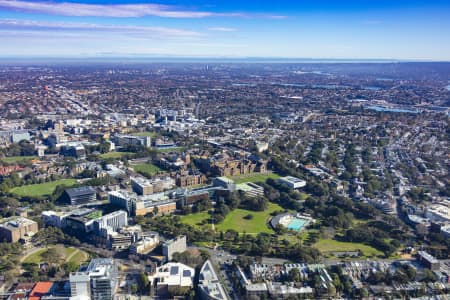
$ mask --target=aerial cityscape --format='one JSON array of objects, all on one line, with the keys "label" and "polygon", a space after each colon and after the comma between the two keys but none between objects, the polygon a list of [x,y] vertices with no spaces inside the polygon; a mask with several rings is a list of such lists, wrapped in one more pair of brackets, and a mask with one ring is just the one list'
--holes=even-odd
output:
[{"label": "aerial cityscape", "polygon": [[[0,0],[0,299],[62,300],[195,299],[209,300],[276,299],[450,299],[450,5],[444,1],[360,1],[293,3],[218,1],[213,5],[202,0],[141,2],[129,1],[56,1]],[[333,36],[341,40],[337,46],[321,42]],[[311,32],[304,32],[308,19]]]}]

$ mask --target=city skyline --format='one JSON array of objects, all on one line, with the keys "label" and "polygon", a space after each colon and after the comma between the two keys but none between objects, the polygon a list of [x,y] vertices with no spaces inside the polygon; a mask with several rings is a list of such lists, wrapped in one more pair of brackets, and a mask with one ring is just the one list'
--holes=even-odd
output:
[{"label": "city skyline", "polygon": [[234,58],[249,57],[282,58],[347,59],[450,60],[450,39],[450,22],[448,18],[450,6],[446,1],[395,1],[346,1],[338,3],[327,1],[296,3],[289,1],[274,4],[270,1],[217,1],[213,4],[202,0],[190,1],[188,5],[183,1],[84,1],[30,1],[0,0],[0,37],[3,42],[0,51],[0,57],[71,57],[75,58],[92,57],[106,58],[111,57],[221,57]]}]

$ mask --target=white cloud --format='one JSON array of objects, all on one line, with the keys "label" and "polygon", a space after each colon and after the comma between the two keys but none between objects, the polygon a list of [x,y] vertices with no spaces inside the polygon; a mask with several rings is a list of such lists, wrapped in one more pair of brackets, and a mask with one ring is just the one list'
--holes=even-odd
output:
[{"label": "white cloud", "polygon": [[208,30],[212,31],[229,32],[234,32],[238,30],[236,28],[228,27],[209,27]]},{"label": "white cloud", "polygon": [[267,15],[267,18],[277,20],[283,20],[288,18],[288,16],[282,15]]},{"label": "white cloud", "polygon": [[95,16],[104,17],[116,17],[120,18],[133,17],[154,16],[172,18],[200,18],[216,16],[229,17],[245,17],[249,15],[238,13],[219,13],[203,11],[196,11],[184,10],[173,6],[149,3],[141,4],[88,4],[84,3],[54,2],[37,2],[17,0],[0,0],[0,7],[6,9],[28,12],[68,16],[86,16],[91,17]]},{"label": "white cloud", "polygon": [[202,36],[202,34],[198,32],[189,30],[156,26],[137,26],[115,25],[109,25],[86,23],[51,22],[26,20],[6,19],[0,19],[0,30],[33,31],[41,31],[56,32],[61,31],[70,32],[74,31],[95,32],[120,33],[135,35],[154,37],[154,36],[169,37],[187,37],[194,38]]},{"label": "white cloud", "polygon": [[92,17],[105,17],[132,18],[148,16],[154,16],[170,18],[194,18],[217,17],[233,17],[250,18],[254,17],[272,19],[283,19],[287,16],[266,14],[252,14],[236,12],[225,13],[205,11],[201,11],[187,10],[176,6],[150,3],[132,4],[93,4],[70,2],[38,2],[22,0],[0,0],[0,8],[25,12],[67,16]]}]

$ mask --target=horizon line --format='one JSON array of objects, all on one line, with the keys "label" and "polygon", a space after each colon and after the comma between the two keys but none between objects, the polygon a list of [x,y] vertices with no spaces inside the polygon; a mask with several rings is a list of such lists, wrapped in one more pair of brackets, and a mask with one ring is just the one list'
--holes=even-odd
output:
[{"label": "horizon line", "polygon": [[305,63],[308,62],[342,62],[355,63],[359,62],[374,63],[403,63],[408,62],[445,63],[449,63],[450,59],[437,59],[415,58],[344,58],[340,57],[334,58],[328,58],[324,57],[320,58],[302,57],[288,57],[248,56],[192,56],[170,55],[132,54],[127,55],[105,55],[53,56],[49,55],[35,56],[0,55],[0,61],[4,63],[8,61],[16,63],[22,60],[29,61],[41,61],[52,62],[90,60],[106,61],[131,60],[147,61],[168,62],[181,62],[185,61],[196,62],[204,62],[209,60],[217,62],[224,61],[231,61],[266,62],[270,61],[281,62],[293,62],[297,61]]}]

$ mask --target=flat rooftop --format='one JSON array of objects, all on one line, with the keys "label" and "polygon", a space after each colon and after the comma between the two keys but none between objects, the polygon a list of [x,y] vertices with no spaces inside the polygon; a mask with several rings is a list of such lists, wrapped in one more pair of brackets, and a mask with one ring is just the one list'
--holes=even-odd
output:
[{"label": "flat rooftop", "polygon": [[281,179],[289,181],[295,183],[299,183],[304,181],[304,180],[291,176],[288,176],[280,178]]},{"label": "flat rooftop", "polygon": [[37,223],[35,221],[22,217],[17,217],[7,220],[5,223],[1,224],[0,225],[1,226],[7,228],[11,228],[11,229],[15,228],[19,228],[25,226],[26,226]]},{"label": "flat rooftop", "polygon": [[83,186],[85,187],[70,188],[65,190],[67,194],[71,197],[74,197],[81,196],[94,193],[95,194],[96,192],[94,188],[90,186]]},{"label": "flat rooftop", "polygon": [[433,256],[425,251],[418,251],[419,256],[423,257],[425,259],[431,263],[439,263],[439,260],[438,260]]}]

